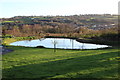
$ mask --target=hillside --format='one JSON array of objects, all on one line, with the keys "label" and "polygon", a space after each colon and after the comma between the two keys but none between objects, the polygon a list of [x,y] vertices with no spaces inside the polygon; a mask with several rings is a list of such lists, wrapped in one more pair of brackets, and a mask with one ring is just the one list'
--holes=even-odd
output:
[{"label": "hillside", "polygon": [[[117,15],[105,14],[99,14],[101,15],[95,14],[88,14],[84,15],[80,15],[62,16],[17,16],[10,18],[1,18],[2,22],[2,31],[3,37],[10,37],[8,38],[15,37],[34,37],[39,38],[48,36],[67,37],[81,38],[85,38],[98,40],[109,41],[118,41],[119,37],[118,29],[119,31],[118,24],[118,17]],[[114,36],[114,40],[113,38]]]}]

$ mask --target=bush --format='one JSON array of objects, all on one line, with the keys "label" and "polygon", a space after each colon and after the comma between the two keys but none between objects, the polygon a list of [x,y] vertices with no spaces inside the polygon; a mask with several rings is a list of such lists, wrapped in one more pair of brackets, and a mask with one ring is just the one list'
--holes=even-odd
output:
[{"label": "bush", "polygon": [[2,38],[13,38],[14,36],[7,34],[6,35],[2,35]]}]

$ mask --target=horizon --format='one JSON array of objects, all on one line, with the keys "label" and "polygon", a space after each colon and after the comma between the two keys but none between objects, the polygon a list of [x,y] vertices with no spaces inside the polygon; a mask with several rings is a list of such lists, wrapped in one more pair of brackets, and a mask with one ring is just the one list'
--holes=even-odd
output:
[{"label": "horizon", "polygon": [[[3,18],[8,18],[19,17],[23,17],[23,16],[27,17],[31,16],[29,17],[35,16],[39,17],[40,16],[46,17],[49,16],[53,17],[60,16],[73,16],[78,15],[76,16],[89,15],[120,15],[118,14],[74,14],[72,15],[21,15],[9,17],[2,17]],[[1,17],[0,17],[0,18],[1,18]]]},{"label": "horizon", "polygon": [[66,0],[56,0],[58,1],[52,0],[31,0],[27,1],[21,0],[8,0],[10,1],[5,0],[1,0],[0,3],[1,10],[0,17],[1,18],[10,18],[16,16],[64,16],[77,15],[84,14],[82,15],[89,14],[110,14],[115,15],[113,14],[118,14],[118,4],[119,0],[108,0],[104,1],[104,0],[99,1],[93,0],[89,1],[87,0],[82,1],[80,0],[70,0],[72,1]]}]

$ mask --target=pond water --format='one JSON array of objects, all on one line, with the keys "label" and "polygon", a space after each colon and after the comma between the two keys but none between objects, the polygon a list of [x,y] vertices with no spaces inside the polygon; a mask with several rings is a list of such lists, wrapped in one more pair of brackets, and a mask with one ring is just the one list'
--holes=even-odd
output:
[{"label": "pond water", "polygon": [[27,40],[14,42],[9,45],[19,46],[32,47],[43,46],[47,48],[55,48],[53,47],[64,49],[94,49],[101,48],[110,47],[106,45],[101,45],[86,43],[81,43],[77,41],[74,39],[59,38],[41,38],[43,39],[31,40]]}]

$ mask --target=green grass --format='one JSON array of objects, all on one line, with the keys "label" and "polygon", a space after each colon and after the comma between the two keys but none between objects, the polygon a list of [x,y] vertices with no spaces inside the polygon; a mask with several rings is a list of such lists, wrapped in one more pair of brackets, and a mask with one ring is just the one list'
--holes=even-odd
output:
[{"label": "green grass", "polygon": [[14,38],[4,38],[2,43],[6,45],[8,45],[13,42],[14,42],[18,40]]},{"label": "green grass", "polygon": [[118,55],[120,52],[120,50],[116,48],[108,49],[89,50],[63,50],[57,49],[57,52],[54,53],[53,49],[35,48],[16,47],[9,47],[11,46],[7,47],[14,50],[14,51],[3,55],[2,59],[3,63],[3,78],[118,78],[118,61],[120,61],[120,57],[118,57]]},{"label": "green grass", "polygon": [[17,37],[13,38],[3,38],[2,44],[7,45],[11,44],[10,43],[22,40],[31,40],[36,38],[34,37]]},{"label": "green grass", "polygon": [[16,22],[14,21],[2,21],[2,22],[6,23],[4,22],[10,22],[8,23]]}]

